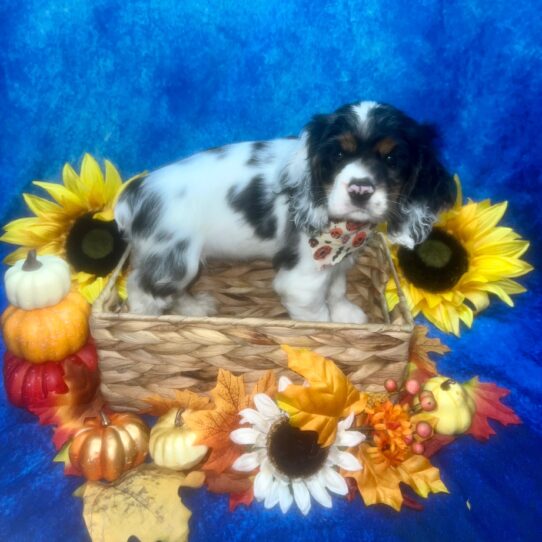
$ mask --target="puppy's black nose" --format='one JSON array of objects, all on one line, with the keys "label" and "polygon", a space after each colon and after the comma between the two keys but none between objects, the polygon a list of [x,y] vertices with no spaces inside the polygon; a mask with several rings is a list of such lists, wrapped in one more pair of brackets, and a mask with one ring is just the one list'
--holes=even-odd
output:
[{"label": "puppy's black nose", "polygon": [[347,189],[351,199],[354,204],[358,205],[362,205],[368,201],[375,191],[375,186],[373,182],[368,178],[363,178],[361,179],[353,179],[349,184]]}]

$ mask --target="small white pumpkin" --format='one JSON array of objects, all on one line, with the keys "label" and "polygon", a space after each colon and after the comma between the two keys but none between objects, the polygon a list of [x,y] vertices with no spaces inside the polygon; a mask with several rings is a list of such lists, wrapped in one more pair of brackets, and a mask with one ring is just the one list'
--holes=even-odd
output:
[{"label": "small white pumpkin", "polygon": [[71,281],[70,270],[67,262],[57,256],[37,256],[35,250],[30,250],[25,260],[19,260],[5,273],[5,289],[7,297],[11,305],[24,310],[30,310],[39,309],[55,305],[61,301],[69,292],[71,288]]},{"label": "small white pumpkin", "polygon": [[208,451],[208,447],[204,445],[195,445],[196,434],[183,425],[182,418],[182,409],[173,408],[160,418],[151,430],[150,434],[149,449],[150,454],[153,460],[156,465],[176,470],[187,470],[200,463]]}]

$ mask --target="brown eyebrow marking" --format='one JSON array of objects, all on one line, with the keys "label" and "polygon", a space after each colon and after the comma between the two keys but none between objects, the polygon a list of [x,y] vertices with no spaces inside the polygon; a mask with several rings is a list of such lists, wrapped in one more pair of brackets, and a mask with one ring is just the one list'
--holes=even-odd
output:
[{"label": "brown eyebrow marking", "polygon": [[339,140],[341,147],[345,152],[354,153],[357,149],[357,142],[355,136],[351,132],[347,132],[340,135]]},{"label": "brown eyebrow marking", "polygon": [[387,137],[377,142],[374,148],[378,153],[384,156],[390,153],[394,149],[397,144],[397,142],[391,138]]}]

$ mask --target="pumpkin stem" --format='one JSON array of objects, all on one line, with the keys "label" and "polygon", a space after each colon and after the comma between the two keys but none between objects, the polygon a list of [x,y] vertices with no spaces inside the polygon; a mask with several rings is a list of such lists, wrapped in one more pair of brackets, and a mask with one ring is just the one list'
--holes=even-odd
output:
[{"label": "pumpkin stem", "polygon": [[42,267],[43,264],[37,260],[37,254],[35,249],[31,249],[27,254],[26,260],[24,262],[22,266],[22,271],[34,271]]},{"label": "pumpkin stem", "polygon": [[100,410],[100,417],[103,428],[109,426],[111,422],[103,410]]},{"label": "pumpkin stem", "polygon": [[182,415],[184,411],[183,409],[178,409],[175,419],[174,424],[175,427],[182,427],[183,425]]},{"label": "pumpkin stem", "polygon": [[442,390],[446,391],[449,390],[450,386],[456,382],[452,379],[450,378],[442,382],[440,386]]}]

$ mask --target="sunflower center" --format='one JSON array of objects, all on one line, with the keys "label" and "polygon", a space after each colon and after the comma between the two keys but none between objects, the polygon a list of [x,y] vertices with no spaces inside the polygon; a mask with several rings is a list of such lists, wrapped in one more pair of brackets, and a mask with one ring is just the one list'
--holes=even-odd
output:
[{"label": "sunflower center", "polygon": [[459,241],[453,236],[441,229],[436,227],[432,231],[426,240],[412,250],[401,247],[397,252],[399,264],[407,280],[417,287],[433,293],[446,291],[454,287],[460,279],[469,268],[468,253]]},{"label": "sunflower center", "polygon": [[318,445],[318,434],[313,431],[303,431],[290,425],[287,419],[282,419],[275,423],[269,433],[267,446],[269,459],[278,471],[290,478],[303,478],[311,476],[322,468],[328,455],[328,448],[323,448]]},{"label": "sunflower center", "polygon": [[106,276],[115,268],[125,249],[126,245],[114,221],[105,222],[93,218],[90,213],[77,218],[68,234],[66,241],[66,249],[67,259],[76,271],[81,271],[98,276]]},{"label": "sunflower center", "polygon": [[83,252],[90,258],[99,259],[105,257],[113,250],[114,242],[113,237],[109,231],[98,229],[94,229],[87,233],[82,240],[81,247]]}]

